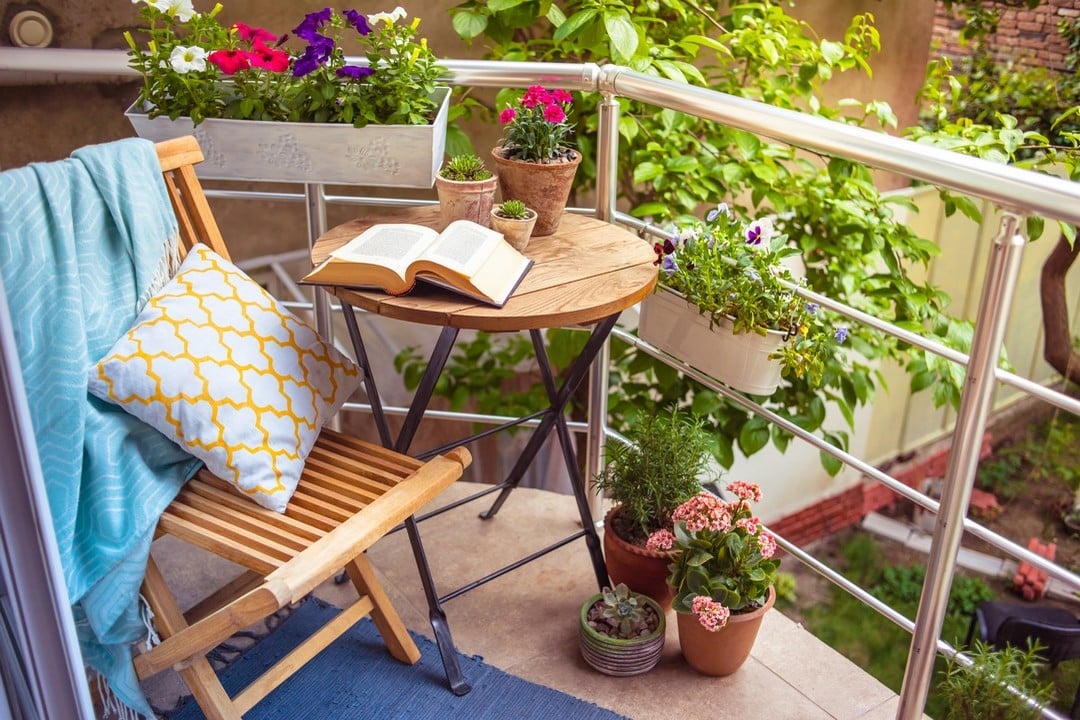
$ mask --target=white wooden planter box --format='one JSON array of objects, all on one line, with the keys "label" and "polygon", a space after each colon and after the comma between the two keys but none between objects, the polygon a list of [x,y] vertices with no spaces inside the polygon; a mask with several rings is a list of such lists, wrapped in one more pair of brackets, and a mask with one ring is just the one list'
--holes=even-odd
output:
[{"label": "white wooden planter box", "polygon": [[430,188],[444,157],[450,88],[438,88],[435,93],[440,106],[434,122],[429,125],[368,125],[360,129],[346,124],[273,122],[210,118],[195,126],[187,116],[173,121],[166,117],[150,118],[134,105],[125,112],[137,135],[155,142],[186,135],[195,135],[206,159],[195,168],[199,178],[214,179],[317,183],[409,188]]},{"label": "white wooden planter box", "polygon": [[699,312],[697,307],[686,302],[680,294],[667,288],[662,287],[643,301],[638,328],[638,336],[647,342],[735,389],[753,395],[772,395],[780,381],[781,365],[778,360],[768,358],[784,343],[784,334],[778,331],[771,331],[765,336],[754,333],[733,334],[731,321],[724,318],[711,329],[709,318]]}]

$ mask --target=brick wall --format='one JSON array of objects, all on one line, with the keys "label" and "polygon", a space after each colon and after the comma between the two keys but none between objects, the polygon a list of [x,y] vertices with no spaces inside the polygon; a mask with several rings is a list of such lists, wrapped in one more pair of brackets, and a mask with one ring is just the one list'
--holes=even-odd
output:
[{"label": "brick wall", "polygon": [[[990,39],[990,44],[1000,59],[1012,58],[1020,62],[1044,66],[1054,70],[1063,70],[1068,47],[1058,31],[1058,23],[1065,19],[1080,17],[1080,0],[1045,0],[1033,10],[1029,10],[1024,6],[1004,9],[996,35]],[[936,7],[933,40],[940,53],[954,57],[968,54],[968,50],[960,44],[959,35],[964,21],[948,16],[940,0]]]}]

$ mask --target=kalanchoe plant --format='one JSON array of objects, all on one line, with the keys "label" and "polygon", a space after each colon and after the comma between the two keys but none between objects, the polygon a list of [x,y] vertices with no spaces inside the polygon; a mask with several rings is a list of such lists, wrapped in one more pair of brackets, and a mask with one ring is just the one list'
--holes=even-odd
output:
[{"label": "kalanchoe plant", "polygon": [[779,559],[774,558],[776,542],[750,510],[750,502],[761,501],[761,490],[757,484],[738,481],[728,484],[727,489],[737,498],[727,503],[705,490],[679,506],[673,513],[675,531],[659,530],[650,536],[647,548],[662,551],[674,551],[669,582],[676,591],[672,606],[676,611],[694,614],[703,626],[713,631],[724,627],[732,613],[749,612],[765,604],[768,590],[776,581]]},{"label": "kalanchoe plant", "polygon": [[786,341],[777,354],[787,377],[807,378],[814,386],[821,382],[826,362],[834,358],[842,359],[838,348],[848,337],[847,325],[829,323],[825,312],[815,303],[804,301],[793,289],[799,283],[782,261],[801,252],[789,243],[785,235],[774,232],[772,220],[766,218],[743,223],[732,215],[726,204],[721,204],[708,213],[704,224],[681,230],[670,239],[655,244],[661,284],[677,291],[714,324],[724,317],[730,318],[736,333],[752,332],[762,334],[770,330],[784,332]]},{"label": "kalanchoe plant", "polygon": [[[129,64],[145,78],[138,100],[150,116],[189,117],[197,124],[207,118],[343,123],[359,127],[368,124],[426,124],[432,120],[438,105],[431,97],[442,70],[424,39],[416,39],[419,18],[405,25],[406,11],[402,8],[366,16],[355,10],[334,11],[330,8],[307,14],[288,36],[242,23],[226,28],[217,23],[222,4],[205,13],[196,12],[190,0],[134,0],[143,3],[138,13],[146,24],[147,44],[139,45],[131,33],[124,34],[130,49]],[[348,65],[341,42],[347,35],[361,42],[367,65]]]},{"label": "kalanchoe plant", "polygon": [[574,152],[569,140],[575,126],[567,121],[573,102],[571,93],[564,90],[548,90],[541,86],[530,86],[519,99],[516,107],[509,105],[502,110],[499,116],[500,123],[504,126],[504,137],[501,144],[508,158],[531,162],[543,163],[568,159]]},{"label": "kalanchoe plant", "polygon": [[452,157],[440,171],[440,175],[446,179],[460,182],[485,180],[491,178],[492,174],[478,156],[474,154],[460,154]]},{"label": "kalanchoe plant", "polygon": [[526,220],[535,212],[528,208],[521,200],[511,199],[503,202],[497,207],[497,213],[501,216],[510,219]]}]

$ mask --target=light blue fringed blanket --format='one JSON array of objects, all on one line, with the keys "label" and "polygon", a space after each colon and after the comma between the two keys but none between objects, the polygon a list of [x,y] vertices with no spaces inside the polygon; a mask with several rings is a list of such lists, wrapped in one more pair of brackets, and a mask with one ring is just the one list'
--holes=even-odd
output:
[{"label": "light blue fringed blanket", "polygon": [[11,312],[23,378],[70,602],[73,606],[84,661],[107,678],[112,691],[131,708],[152,716],[131,666],[131,643],[147,636],[138,595],[156,520],[199,464],[161,434],[118,408],[87,395],[87,371],[128,329],[142,305],[169,276],[177,242],[177,228],[152,142],[130,139],[79,149],[68,160],[38,164],[0,173],[0,268]]}]

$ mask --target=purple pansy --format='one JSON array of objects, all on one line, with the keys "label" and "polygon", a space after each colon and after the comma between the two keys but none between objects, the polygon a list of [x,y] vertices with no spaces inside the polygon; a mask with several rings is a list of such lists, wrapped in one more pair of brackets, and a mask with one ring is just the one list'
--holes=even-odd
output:
[{"label": "purple pansy", "polygon": [[669,275],[674,273],[679,269],[674,254],[668,254],[663,257],[661,264],[661,269]]}]

